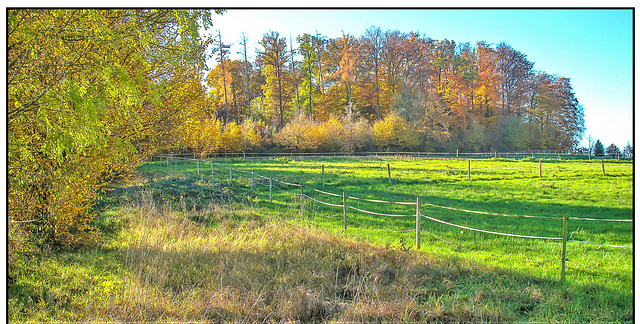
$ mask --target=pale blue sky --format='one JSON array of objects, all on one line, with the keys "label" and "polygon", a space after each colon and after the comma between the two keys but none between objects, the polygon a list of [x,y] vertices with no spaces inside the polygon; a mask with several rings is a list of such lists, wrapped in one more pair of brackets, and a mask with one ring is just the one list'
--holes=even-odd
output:
[{"label": "pale blue sky", "polygon": [[[266,10],[229,10],[222,16],[213,16],[214,30],[220,29],[224,43],[232,43],[232,58],[238,58],[240,33],[245,32],[249,39],[251,56],[255,58],[255,48],[262,35],[270,30],[277,31],[287,38],[305,33],[318,33],[331,37],[339,37],[343,32],[359,36],[372,25],[379,26],[383,29],[397,29],[403,32],[417,31],[432,38],[474,43],[481,40],[491,43],[505,42],[527,55],[528,59],[535,63],[535,69],[570,78],[577,98],[584,107],[586,132],[584,138],[591,134],[606,146],[613,143],[621,148],[632,140],[633,121],[632,116],[632,59],[632,10],[552,9],[544,10],[435,10],[381,10],[377,9],[349,10]],[[210,67],[216,64],[210,61]]]}]

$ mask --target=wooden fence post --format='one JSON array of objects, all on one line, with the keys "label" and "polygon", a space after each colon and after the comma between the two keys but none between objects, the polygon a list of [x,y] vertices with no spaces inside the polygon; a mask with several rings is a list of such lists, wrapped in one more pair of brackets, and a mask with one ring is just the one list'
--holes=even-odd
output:
[{"label": "wooden fence post", "polygon": [[539,163],[539,177],[542,178],[542,161],[540,158]]},{"label": "wooden fence post", "polygon": [[254,173],[255,173],[253,169],[252,168],[251,175],[251,190],[253,191],[255,187],[254,182]]},{"label": "wooden fence post", "polygon": [[197,173],[199,176],[200,172],[199,163],[199,158],[197,161],[196,159],[197,167]]},{"label": "wooden fence post", "polygon": [[343,192],[343,219],[344,229],[346,232],[347,228],[347,210],[346,195],[344,191]]},{"label": "wooden fence post", "polygon": [[269,179],[269,201],[272,202],[272,177],[270,174]]},{"label": "wooden fence post", "polygon": [[229,178],[231,183],[233,181],[232,172],[232,168],[230,164],[229,165]]},{"label": "wooden fence post", "polygon": [[187,170],[187,160],[186,155],[184,159],[184,163],[185,173]]},{"label": "wooden fence post", "polygon": [[460,158],[459,157],[459,149],[456,149],[456,159]]},{"label": "wooden fence post", "polygon": [[390,186],[391,184],[391,177],[390,168],[390,164],[387,164],[388,170],[388,180]]},{"label": "wooden fence post", "polygon": [[216,175],[214,173],[213,161],[210,162],[211,168],[211,174],[212,176]]},{"label": "wooden fence post", "polygon": [[468,159],[468,181],[471,181],[470,170],[470,159]]},{"label": "wooden fence post", "polygon": [[605,171],[604,159],[602,158],[601,162],[602,166],[602,172],[603,176],[606,176]]},{"label": "wooden fence post", "polygon": [[421,228],[420,223],[421,216],[420,215],[420,209],[421,201],[420,197],[417,197],[416,202],[416,249],[420,251],[420,232]]},{"label": "wooden fence post", "polygon": [[301,183],[300,202],[300,216],[302,217],[304,214],[304,183]]},{"label": "wooden fence post", "polygon": [[323,164],[322,166],[322,185],[324,188],[325,184],[325,169]]},{"label": "wooden fence post", "polygon": [[566,270],[565,266],[566,256],[567,231],[567,227],[568,219],[566,211],[563,216],[563,223],[562,244],[562,250],[561,271],[561,282],[565,283],[566,275]]}]

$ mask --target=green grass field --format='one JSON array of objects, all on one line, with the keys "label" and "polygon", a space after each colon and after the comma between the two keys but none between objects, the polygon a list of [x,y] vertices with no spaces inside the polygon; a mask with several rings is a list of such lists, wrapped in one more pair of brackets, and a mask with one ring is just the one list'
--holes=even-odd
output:
[{"label": "green grass field", "polygon": [[[556,238],[562,235],[562,214],[569,215],[568,230],[571,240],[628,247],[633,244],[633,223],[578,219],[632,220],[632,162],[606,160],[604,177],[600,161],[573,161],[543,160],[541,179],[538,160],[485,159],[471,161],[471,182],[467,175],[468,160],[364,159],[331,159],[298,161],[282,158],[254,162],[240,160],[216,161],[213,177],[210,163],[144,163],[135,182],[117,185],[97,206],[101,211],[96,223],[106,235],[97,249],[59,253],[20,263],[9,289],[9,312],[11,320],[204,321],[444,321],[627,322],[633,320],[633,250],[572,242],[567,243],[566,283],[560,283],[561,241],[508,237],[462,229],[421,218],[421,251],[415,251],[415,246],[416,206],[347,199],[347,205],[364,210],[407,217],[376,216],[348,209],[347,231],[343,229],[342,207],[325,206],[307,199],[301,216],[299,187],[275,182],[270,203],[268,180],[254,175],[255,188],[251,188],[251,172],[290,183],[304,183],[304,192],[312,198],[341,206],[343,199],[316,191],[387,201],[412,202],[421,197],[421,214],[454,224],[492,232]],[[325,168],[325,186],[322,185],[321,165]],[[233,183],[229,183],[229,165],[233,171]],[[454,209],[509,215],[471,213]],[[388,180],[387,163],[391,169],[391,185]]]}]

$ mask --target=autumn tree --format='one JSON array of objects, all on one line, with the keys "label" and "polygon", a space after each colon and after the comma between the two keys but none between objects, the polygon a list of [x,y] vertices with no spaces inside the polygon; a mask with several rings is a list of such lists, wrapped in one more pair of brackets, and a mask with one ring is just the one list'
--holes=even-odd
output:
[{"label": "autumn tree", "polygon": [[289,82],[286,71],[286,65],[289,58],[287,51],[286,39],[280,36],[278,32],[272,31],[265,33],[259,43],[264,49],[258,52],[258,56],[263,66],[263,72],[266,82],[263,87],[264,91],[265,103],[269,109],[276,111],[279,118],[278,123],[281,128],[284,124],[284,118],[285,110],[288,109],[287,104],[290,100],[291,96]]},{"label": "autumn tree", "polygon": [[91,223],[93,216],[88,210],[103,184],[119,174],[125,174],[144,156],[154,149],[154,140],[166,130],[163,117],[178,118],[181,107],[177,98],[188,99],[200,88],[186,89],[173,82],[174,78],[190,80],[202,71],[207,41],[198,36],[198,27],[211,25],[209,11],[179,10],[24,10],[7,11],[7,186],[7,214],[10,226],[19,230],[10,232],[30,235],[34,241],[52,246],[78,245],[90,242],[95,238]]},{"label": "autumn tree", "polygon": [[365,62],[370,62],[370,66],[367,66],[367,70],[371,71],[374,76],[375,102],[376,105],[377,119],[381,119],[380,106],[380,61],[383,43],[383,33],[380,27],[372,26],[366,30],[363,39],[363,49],[366,49],[365,55],[371,59],[369,60],[361,60]]}]

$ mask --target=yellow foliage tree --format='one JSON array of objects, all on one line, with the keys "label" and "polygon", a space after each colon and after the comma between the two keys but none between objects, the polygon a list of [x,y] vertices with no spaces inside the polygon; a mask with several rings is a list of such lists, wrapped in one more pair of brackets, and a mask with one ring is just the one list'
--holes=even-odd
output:
[{"label": "yellow foliage tree", "polygon": [[221,136],[220,140],[221,144],[221,150],[224,152],[234,153],[241,152],[243,147],[244,141],[242,129],[239,125],[234,122],[231,122],[224,126],[224,131]]},{"label": "yellow foliage tree", "polygon": [[262,135],[264,131],[265,127],[264,122],[254,122],[247,118],[242,124],[243,144],[242,151],[249,151],[260,146],[263,140]]},{"label": "yellow foliage tree", "polygon": [[396,149],[399,150],[416,147],[419,143],[419,134],[410,126],[406,120],[398,116],[396,113],[393,112],[381,120],[376,121],[373,126],[373,143],[380,148],[388,150]]},{"label": "yellow foliage tree", "polygon": [[316,132],[313,120],[303,114],[299,114],[283,127],[274,137],[274,142],[292,151],[301,152],[312,150],[314,147],[312,133]]}]

